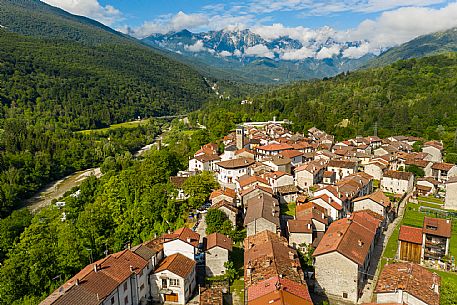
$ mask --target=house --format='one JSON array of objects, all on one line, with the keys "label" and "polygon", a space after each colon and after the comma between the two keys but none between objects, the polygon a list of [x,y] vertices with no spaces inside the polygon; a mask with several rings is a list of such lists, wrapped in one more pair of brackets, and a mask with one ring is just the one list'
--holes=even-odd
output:
[{"label": "house", "polygon": [[424,178],[418,178],[416,184],[416,193],[419,195],[425,196],[429,196],[437,193],[439,184],[439,182],[432,177],[426,177]]},{"label": "house", "polygon": [[185,193],[182,187],[184,183],[188,178],[189,177],[179,176],[170,176],[169,178],[170,182],[177,191],[178,193],[176,197],[174,198],[177,200],[185,200],[189,198],[190,197],[186,194]]},{"label": "house", "polygon": [[303,220],[295,219],[288,219],[287,224],[287,228],[288,234],[289,244],[292,248],[297,249],[302,248],[302,245],[308,245],[312,244],[313,240],[313,224],[311,219],[301,219]]},{"label": "house", "polygon": [[258,197],[258,196],[262,194],[267,195],[273,197],[273,190],[270,188],[258,185],[249,188],[240,192],[241,202],[241,206],[247,207],[247,202],[252,198]]},{"label": "house", "polygon": [[432,172],[432,176],[437,180],[440,182],[444,183],[445,182],[451,177],[457,176],[457,165],[448,163],[435,163],[431,166]]},{"label": "house", "polygon": [[275,156],[284,151],[289,150],[293,150],[293,148],[291,145],[283,143],[279,144],[273,143],[274,144],[270,144],[256,147],[256,149],[257,155],[259,159],[257,160],[261,160],[265,157],[270,156]]},{"label": "house", "polygon": [[429,161],[424,160],[412,159],[407,159],[405,162],[405,166],[408,167],[408,166],[411,167],[411,166],[416,167],[423,170],[426,177],[432,176],[432,167],[433,163]]},{"label": "house", "polygon": [[198,171],[198,172],[205,171],[215,171],[217,167],[216,168],[216,163],[220,161],[220,157],[216,154],[200,154],[189,160],[189,171],[195,172]]},{"label": "house", "polygon": [[322,183],[328,185],[333,185],[336,181],[336,173],[331,171],[324,171],[323,175],[323,179]]},{"label": "house", "polygon": [[423,241],[422,256],[423,260],[441,261],[443,257],[449,255],[449,246],[451,235],[451,221],[446,219],[426,217],[425,216],[423,224]]},{"label": "house", "polygon": [[167,257],[159,264],[150,277],[152,296],[153,300],[161,303],[186,304],[190,298],[196,286],[196,265],[195,261],[179,253],[175,253]]},{"label": "house", "polygon": [[313,161],[306,164],[302,165],[296,168],[295,169],[295,183],[300,189],[307,190],[311,187],[318,184],[318,183],[322,182],[324,172],[325,168],[325,163],[318,161]]},{"label": "house", "polygon": [[116,305],[131,304],[135,305],[142,304],[152,297],[148,279],[149,274],[155,266],[151,258],[157,254],[152,249],[142,249],[142,253],[150,259],[146,259],[130,250],[124,250],[120,252],[112,254],[87,266],[56,290],[40,303],[40,305],[78,305],[82,304],[99,305],[112,304]]},{"label": "house", "polygon": [[375,243],[375,237],[377,233],[380,221],[371,216],[367,212],[366,216],[371,220],[365,220],[363,224],[359,223],[362,217],[356,219],[343,219],[333,222],[325,233],[313,254],[315,262],[315,277],[316,281],[315,288],[316,292],[334,296],[348,302],[356,303],[368,277],[368,272],[370,265],[370,261]]},{"label": "house", "polygon": [[308,220],[308,219],[312,221],[313,229],[314,232],[325,232],[329,223],[325,210],[321,207],[312,202],[308,202],[301,204],[297,205],[296,208],[295,218],[299,220]]},{"label": "house", "polygon": [[329,196],[328,194],[321,194],[311,199],[311,202],[323,208],[331,221],[333,221],[341,218],[344,217],[344,213],[342,204],[340,202],[342,201],[339,201],[335,200],[333,196]]},{"label": "house", "polygon": [[218,173],[217,177],[219,182],[225,184],[234,184],[237,179],[244,175],[248,174],[249,172],[248,170],[251,165],[255,164],[255,161],[252,159],[243,158],[234,159],[225,161],[217,162],[216,166]]},{"label": "house", "polygon": [[276,171],[277,172],[272,172],[264,174],[263,176],[268,180],[268,185],[266,186],[271,186],[272,188],[275,193],[277,188],[287,186],[294,185],[294,177],[286,172]]},{"label": "house", "polygon": [[254,151],[250,150],[246,148],[242,148],[244,149],[237,150],[235,153],[235,158],[242,158],[255,159],[255,155]]},{"label": "house", "polygon": [[257,185],[265,187],[269,187],[271,186],[269,181],[263,177],[262,177],[255,175],[244,175],[237,179],[236,181],[236,189],[240,191],[243,190],[250,188]]},{"label": "house", "polygon": [[176,253],[179,253],[187,257],[192,260],[194,260],[197,249],[200,239],[200,235],[197,233],[186,227],[175,230],[172,234],[162,234],[164,255],[168,257]]},{"label": "house", "polygon": [[303,155],[304,153],[294,149],[290,150],[284,150],[278,154],[291,160],[291,165],[294,167],[298,166],[303,163]]},{"label": "house", "polygon": [[435,273],[417,264],[411,263],[394,263],[385,265],[379,277],[374,293],[378,304],[391,303],[411,305],[440,305],[440,292],[441,278]]},{"label": "house", "polygon": [[327,165],[327,170],[330,171],[335,172],[337,181],[340,180],[345,177],[355,173],[357,172],[357,162],[348,161],[344,160],[330,160],[328,164]]},{"label": "house", "polygon": [[229,145],[224,148],[224,152],[221,156],[220,154],[221,161],[231,160],[232,159],[236,158],[236,154],[237,148],[235,145]]},{"label": "house", "polygon": [[291,159],[287,157],[285,157],[281,155],[275,155],[277,156],[270,157],[266,157],[262,162],[269,167],[274,171],[279,171],[289,173],[291,173]]},{"label": "house", "polygon": [[437,141],[428,141],[430,142],[425,142],[422,148],[422,152],[427,153],[431,155],[431,160],[429,161],[438,162],[442,162],[442,155],[443,147],[442,143],[441,143]]},{"label": "house", "polygon": [[279,202],[274,198],[268,195],[260,194],[259,196],[249,199],[246,203],[247,207],[244,221],[244,225],[247,229],[247,236],[254,235],[264,230],[268,230],[276,234],[276,233],[280,232],[280,213]]},{"label": "house", "polygon": [[357,211],[368,210],[372,211],[376,213],[384,218],[383,227],[386,228],[388,224],[392,221],[394,216],[393,207],[391,203],[389,198],[379,189],[378,190],[368,195],[361,197],[359,197],[353,200],[353,212]]},{"label": "house", "polygon": [[297,187],[293,184],[291,185],[287,185],[276,188],[276,194],[279,199],[280,204],[286,204],[295,203],[299,195],[299,191]]},{"label": "house", "polygon": [[313,303],[309,293],[306,284],[298,283],[279,276],[274,276],[248,288],[248,305],[312,305]]},{"label": "house", "polygon": [[230,204],[234,204],[236,200],[236,193],[234,189],[223,187],[223,188],[215,190],[210,194],[210,199],[213,205],[216,204],[221,201],[226,201],[232,203]]},{"label": "house", "polygon": [[385,172],[380,184],[383,191],[392,193],[397,194],[401,194],[408,193],[412,191],[414,186],[414,175],[409,172],[404,172],[389,170]]},{"label": "house", "polygon": [[236,222],[238,213],[238,208],[228,201],[222,200],[223,201],[219,201],[211,206],[211,208],[213,208],[217,209],[221,211],[225,214],[232,224],[234,226],[236,226]]},{"label": "house", "polygon": [[400,228],[398,240],[399,240],[399,245],[398,251],[400,260],[404,261],[408,261],[420,264],[421,260],[421,257],[423,238],[422,230],[423,229],[409,226],[403,225]]},{"label": "house", "polygon": [[446,193],[444,207],[445,209],[456,210],[457,210],[457,177],[451,177],[446,183]]},{"label": "house", "polygon": [[224,275],[226,269],[224,263],[229,261],[229,255],[232,250],[233,241],[228,237],[222,234],[216,232],[211,234],[206,237],[205,254],[205,265],[206,275],[212,277],[210,276]]}]

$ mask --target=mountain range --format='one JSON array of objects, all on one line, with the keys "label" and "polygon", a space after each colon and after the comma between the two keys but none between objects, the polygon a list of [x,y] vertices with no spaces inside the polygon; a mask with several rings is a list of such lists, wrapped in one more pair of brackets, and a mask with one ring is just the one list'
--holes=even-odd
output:
[{"label": "mountain range", "polygon": [[315,79],[334,76],[340,73],[366,67],[387,65],[398,60],[437,54],[437,53],[457,50],[457,29],[451,29],[447,31],[422,36],[402,45],[385,50],[380,55],[363,48],[368,41],[350,41],[342,42],[335,39],[330,35],[321,35],[321,38],[302,41],[285,36],[273,39],[266,39],[248,29],[225,30],[195,33],[185,30],[163,34],[155,34],[143,39],[145,43],[167,52],[169,56],[190,64],[203,73],[218,75],[225,74],[228,78],[250,82],[271,83],[285,83],[298,80]]},{"label": "mountain range", "polygon": [[376,55],[369,53],[356,56],[351,51],[361,48],[367,42],[361,41],[339,42],[328,36],[323,35],[321,39],[313,39],[305,42],[285,36],[274,39],[268,40],[248,29],[227,30],[213,31],[201,33],[192,33],[187,30],[165,34],[155,34],[143,39],[144,43],[178,55],[172,55],[179,59],[180,55],[188,62],[196,66],[206,65],[214,68],[223,70],[231,74],[233,79],[240,79],[251,82],[272,83],[281,83],[304,79],[329,77],[345,71],[356,69],[364,65]]}]

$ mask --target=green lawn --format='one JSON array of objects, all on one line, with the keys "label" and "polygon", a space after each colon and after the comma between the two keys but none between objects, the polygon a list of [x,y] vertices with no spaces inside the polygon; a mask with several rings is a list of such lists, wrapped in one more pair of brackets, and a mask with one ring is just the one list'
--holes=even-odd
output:
[{"label": "green lawn", "polygon": [[231,283],[230,290],[236,293],[240,296],[241,300],[244,300],[244,252],[243,247],[242,249],[240,245],[235,245],[233,248],[231,255],[231,260],[233,261],[234,265],[234,266],[237,271],[236,279]]},{"label": "green lawn", "polygon": [[418,200],[419,202],[434,203],[441,205],[444,204],[443,200],[432,196],[428,196],[426,197],[422,196],[418,196]]},{"label": "green lawn", "polygon": [[293,216],[295,216],[296,204],[297,203],[290,203],[286,205],[285,204],[281,204],[280,207],[280,211],[282,215],[287,215],[295,217]]},{"label": "green lawn", "polygon": [[93,129],[87,130],[77,131],[77,133],[81,133],[86,135],[94,133],[105,133],[111,130],[113,130],[123,128],[135,128],[139,126],[144,125],[148,123],[148,120],[135,120],[137,121],[132,121],[121,123],[110,125],[110,127],[98,129]]}]

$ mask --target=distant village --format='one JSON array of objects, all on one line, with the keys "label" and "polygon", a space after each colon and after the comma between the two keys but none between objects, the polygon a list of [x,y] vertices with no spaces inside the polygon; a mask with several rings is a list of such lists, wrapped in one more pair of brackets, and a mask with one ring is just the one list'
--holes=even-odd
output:
[{"label": "distant village", "polygon": [[[267,305],[285,305],[320,304],[327,301],[331,304],[378,304],[439,305],[441,278],[433,269],[455,270],[454,261],[449,259],[452,224],[448,217],[425,217],[421,228],[400,225],[396,258],[379,268],[380,256],[405,210],[405,204],[420,197],[440,198],[444,200],[443,208],[450,211],[457,210],[457,165],[443,162],[443,143],[407,136],[395,136],[383,139],[376,136],[360,137],[336,142],[334,136],[316,128],[310,128],[306,134],[290,133],[283,123],[274,121],[246,123],[221,139],[223,151],[214,143],[205,144],[189,161],[189,168],[169,180],[178,190],[187,178],[204,171],[213,172],[221,188],[212,191],[208,205],[199,210],[201,218],[194,228],[184,227],[123,251],[109,255],[87,266],[43,301],[41,305],[69,305],[186,304],[217,305],[228,304],[229,285],[207,284],[208,278],[225,276],[227,262],[231,260],[234,243],[231,238],[219,233],[206,234],[203,225],[208,208],[223,211],[236,229],[246,229],[246,238],[240,246],[244,251],[244,298],[232,304]],[[423,171],[423,177],[415,177],[410,167]],[[304,267],[303,258],[308,252],[312,263]],[[188,195],[181,189],[177,199],[186,200]],[[413,144],[422,142],[420,151],[413,151]]]}]

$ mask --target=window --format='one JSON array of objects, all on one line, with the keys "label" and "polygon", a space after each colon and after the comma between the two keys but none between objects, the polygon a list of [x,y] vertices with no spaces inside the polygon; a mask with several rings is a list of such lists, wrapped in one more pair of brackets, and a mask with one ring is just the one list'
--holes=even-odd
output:
[{"label": "window", "polygon": [[179,286],[179,279],[170,279],[170,286]]},{"label": "window", "polygon": [[345,292],[343,292],[343,298],[348,298],[348,294]]},{"label": "window", "polygon": [[124,299],[124,304],[129,304],[128,296],[127,295]]},{"label": "window", "polygon": [[162,279],[162,288],[167,288],[167,279]]},{"label": "window", "polygon": [[128,285],[126,281],[124,284],[124,290],[125,292],[128,288]]},{"label": "window", "polygon": [[144,288],[144,284],[141,284],[140,289],[141,292]]},{"label": "window", "polygon": [[113,296],[111,299],[111,304],[114,304],[115,303],[115,299]]}]

